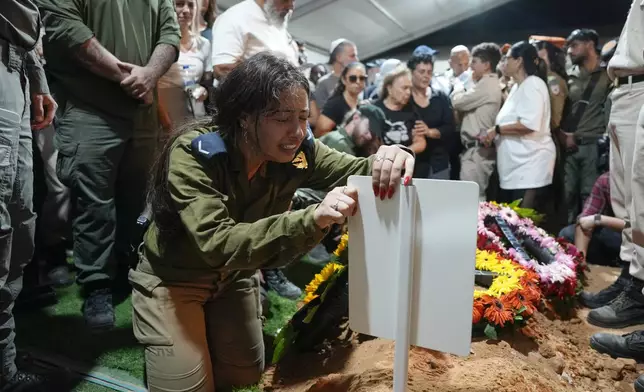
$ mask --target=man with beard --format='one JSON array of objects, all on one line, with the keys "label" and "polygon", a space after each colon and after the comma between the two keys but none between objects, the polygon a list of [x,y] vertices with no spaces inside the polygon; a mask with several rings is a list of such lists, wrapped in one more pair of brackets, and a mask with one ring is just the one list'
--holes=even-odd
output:
[{"label": "man with beard", "polygon": [[568,73],[569,77],[568,84],[569,88],[570,110],[563,119],[559,136],[565,149],[565,189],[568,212],[568,224],[573,223],[579,214],[581,205],[589,195],[595,182],[599,175],[597,166],[598,156],[598,139],[606,132],[608,112],[606,114],[605,106],[611,86],[611,82],[605,69],[601,67],[601,61],[598,49],[598,35],[594,30],[586,29],[579,29],[572,32],[567,39],[568,53],[573,64]]},{"label": "man with beard", "polygon": [[296,42],[287,30],[287,24],[294,7],[294,0],[245,0],[230,8],[217,18],[213,26],[212,41],[213,46],[212,55],[213,71],[216,78],[220,79],[225,76],[242,61],[259,52],[268,51],[275,55],[281,55],[294,65],[298,66],[299,50]]}]

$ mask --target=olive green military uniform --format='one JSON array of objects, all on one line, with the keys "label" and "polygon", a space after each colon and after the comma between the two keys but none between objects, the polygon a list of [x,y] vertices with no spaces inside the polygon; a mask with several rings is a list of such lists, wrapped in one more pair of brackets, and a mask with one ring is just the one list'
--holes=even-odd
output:
[{"label": "olive green military uniform", "polygon": [[[349,136],[344,128],[339,128],[336,130],[328,133],[319,138],[320,141],[328,147],[335,149],[337,151],[351,155],[356,157],[355,144]],[[303,208],[312,204],[316,204],[320,202],[324,199],[326,192],[307,188],[300,188],[295,192],[292,209],[298,209]]]},{"label": "olive green military uniform", "polygon": [[345,184],[348,176],[356,174],[368,175],[371,171],[371,159],[353,157],[330,149],[309,134],[293,162],[284,164],[268,163],[249,181],[241,153],[212,129],[198,129],[180,136],[171,148],[168,185],[182,230],[173,235],[163,235],[154,219],[145,236],[138,268],[130,272],[130,280],[133,286],[133,324],[135,336],[146,348],[145,353],[148,384],[151,391],[170,390],[213,391],[216,383],[217,390],[226,390],[232,385],[246,385],[258,382],[264,366],[264,353],[257,269],[281,267],[304,255],[326,235],[314,222],[315,204],[299,211],[287,211],[296,188],[304,187],[326,191]]},{"label": "olive green military uniform", "polygon": [[569,97],[572,104],[570,115],[573,115],[578,108],[584,92],[593,74],[602,73],[590,97],[589,101],[576,129],[562,129],[566,132],[573,133],[578,148],[576,152],[566,154],[565,165],[566,203],[568,207],[568,223],[574,222],[584,201],[589,195],[598,176],[597,162],[598,158],[597,140],[605,133],[607,126],[605,108],[607,98],[611,88],[611,82],[604,68],[598,68],[591,72],[587,72],[583,67],[574,66],[569,72]]},{"label": "olive green military uniform", "polygon": [[50,93],[42,66],[34,49],[39,37],[41,21],[37,7],[32,1],[16,0],[3,0],[0,4],[0,390],[9,383],[14,383],[17,370],[16,366],[15,323],[13,312],[15,301],[23,287],[23,269],[31,261],[34,249],[34,236],[36,217],[33,206],[34,186],[32,133],[31,126],[31,97],[37,94],[42,96]]},{"label": "olive green military uniform", "polygon": [[558,222],[562,225],[567,224],[567,216],[566,206],[564,202],[566,197],[565,188],[565,147],[558,136],[559,131],[569,93],[566,80],[553,71],[549,71],[547,79],[550,94],[551,112],[551,120],[550,124],[552,136],[554,142],[557,150],[555,166],[553,176],[553,185],[551,191],[552,204],[554,210],[549,219],[550,223]]},{"label": "olive green military uniform", "polygon": [[356,146],[354,142],[348,134],[344,128],[340,127],[337,130],[326,134],[321,137],[319,140],[327,146],[341,152],[351,155],[356,156]]},{"label": "olive green military uniform", "polygon": [[567,83],[561,76],[554,72],[550,71],[548,73],[548,86],[550,91],[551,113],[551,130],[555,130],[560,127],[566,101],[569,94]]},{"label": "olive green military uniform", "polygon": [[60,103],[64,113],[59,120],[55,140],[58,150],[57,173],[60,180],[70,188],[73,206],[74,261],[79,271],[77,278],[78,284],[100,286],[113,279],[118,261],[126,263],[131,252],[131,244],[136,231],[136,219],[143,210],[147,175],[153,162],[160,135],[156,104],[145,104],[131,97],[116,83],[92,73],[75,60],[73,50],[93,37],[120,61],[142,66],[147,64],[156,46],[164,43],[179,48],[180,35],[173,0],[130,1],[116,0],[37,0],[45,21],[46,35],[43,44],[50,78],[55,83],[57,96],[67,98]]}]

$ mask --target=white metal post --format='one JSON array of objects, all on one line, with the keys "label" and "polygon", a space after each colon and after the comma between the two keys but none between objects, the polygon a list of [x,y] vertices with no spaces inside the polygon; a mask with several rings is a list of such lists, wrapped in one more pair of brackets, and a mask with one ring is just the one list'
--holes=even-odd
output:
[{"label": "white metal post", "polygon": [[414,186],[401,186],[399,215],[400,243],[399,256],[397,261],[398,269],[398,277],[397,286],[398,290],[395,339],[394,377],[394,392],[405,392],[408,378],[409,337],[410,331],[410,305],[412,293],[412,286],[413,260],[415,244],[415,229],[417,192]]}]

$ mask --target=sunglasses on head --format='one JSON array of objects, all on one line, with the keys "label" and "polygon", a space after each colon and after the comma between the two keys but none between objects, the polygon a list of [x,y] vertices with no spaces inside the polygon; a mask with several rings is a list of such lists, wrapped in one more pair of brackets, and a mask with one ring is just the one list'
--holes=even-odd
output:
[{"label": "sunglasses on head", "polygon": [[367,77],[365,76],[349,75],[348,78],[349,82],[354,83],[359,82],[357,81],[364,82],[367,80]]}]

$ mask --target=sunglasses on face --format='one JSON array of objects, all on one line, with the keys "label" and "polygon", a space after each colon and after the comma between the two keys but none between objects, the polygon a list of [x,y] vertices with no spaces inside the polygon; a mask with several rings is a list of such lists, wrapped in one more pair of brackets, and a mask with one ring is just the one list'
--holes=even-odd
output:
[{"label": "sunglasses on face", "polygon": [[367,77],[365,76],[349,75],[348,78],[349,82],[354,83],[359,82],[357,81],[364,82],[367,80]]}]

